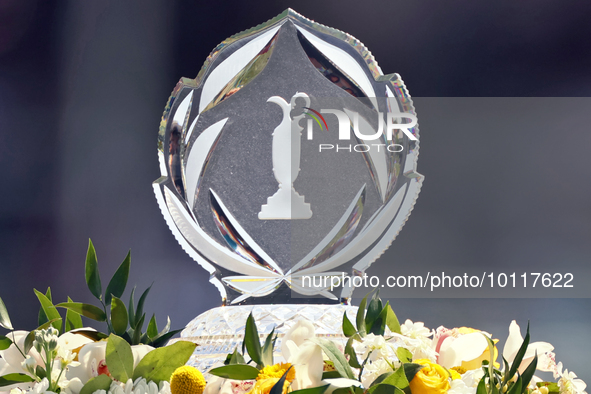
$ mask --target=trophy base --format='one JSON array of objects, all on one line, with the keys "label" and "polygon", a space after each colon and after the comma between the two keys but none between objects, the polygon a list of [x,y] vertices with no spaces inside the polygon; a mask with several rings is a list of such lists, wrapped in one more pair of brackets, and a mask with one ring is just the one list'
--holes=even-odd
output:
[{"label": "trophy base", "polygon": [[262,220],[280,220],[303,219],[308,219],[312,217],[312,212],[310,206],[310,204],[305,202],[305,198],[297,193],[294,188],[284,188],[280,187],[278,191],[272,196],[267,199],[267,204],[261,205],[261,210],[258,215],[258,218]]},{"label": "trophy base", "polygon": [[208,372],[214,365],[223,363],[228,353],[232,353],[237,348],[241,351],[247,317],[252,312],[262,342],[267,335],[274,329],[278,337],[274,348],[275,362],[283,361],[279,354],[283,337],[298,320],[307,320],[314,325],[316,336],[329,338],[333,340],[340,340],[345,344],[347,339],[342,332],[342,321],[344,312],[354,322],[358,307],[343,305],[278,304],[280,305],[258,305],[226,306],[214,308],[201,314],[191,321],[181,333],[181,340],[187,340],[198,344],[193,354],[187,364],[195,367],[204,373]]}]

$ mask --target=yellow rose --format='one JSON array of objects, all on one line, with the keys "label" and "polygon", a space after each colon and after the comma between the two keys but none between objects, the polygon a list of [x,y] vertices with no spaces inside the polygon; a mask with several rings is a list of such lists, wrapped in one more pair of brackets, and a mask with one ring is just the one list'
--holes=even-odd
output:
[{"label": "yellow rose", "polygon": [[[269,378],[265,379],[257,380],[255,384],[251,390],[246,394],[269,394],[272,388],[279,380],[279,378]],[[284,383],[283,392],[281,393],[286,394],[291,391],[290,387],[290,383],[286,380]]]},{"label": "yellow rose", "polygon": [[410,389],[413,394],[445,394],[451,387],[449,380],[450,375],[445,368],[427,359],[421,359],[413,361],[413,362],[424,366],[413,378],[410,383]]},{"label": "yellow rose", "polygon": [[264,367],[260,372],[253,387],[247,394],[268,394],[272,388],[280,379],[287,371],[286,378],[283,389],[283,394],[291,392],[291,382],[293,382],[295,378],[295,371],[290,363],[279,363],[274,365]]},{"label": "yellow rose", "polygon": [[278,363],[278,364],[267,366],[260,370],[256,380],[263,380],[273,378],[281,378],[287,371],[286,381],[290,383],[295,379],[295,371],[293,367],[292,369],[292,364],[288,363]]}]

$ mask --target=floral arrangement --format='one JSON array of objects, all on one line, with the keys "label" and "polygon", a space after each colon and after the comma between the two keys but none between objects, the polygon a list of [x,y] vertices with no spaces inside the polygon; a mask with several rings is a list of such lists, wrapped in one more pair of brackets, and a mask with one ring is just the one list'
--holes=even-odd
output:
[{"label": "floral arrangement", "polygon": [[[255,322],[251,314],[246,323],[242,353],[237,349],[226,357],[225,364],[208,371],[212,376],[205,388],[205,394],[322,394],[329,393],[350,394],[585,394],[585,383],[563,367],[561,363],[556,364],[553,346],[545,342],[530,343],[529,325],[524,339],[515,320],[509,326],[509,335],[502,353],[502,365],[496,361],[498,357],[497,341],[487,332],[465,327],[450,329],[441,327],[431,331],[422,324],[407,320],[401,326],[389,303],[383,304],[376,292],[370,299],[366,296],[361,303],[354,324],[344,313],[342,327],[346,343],[315,336],[313,324],[306,321],[298,321],[283,338],[280,354],[284,362],[274,363],[273,349],[276,338],[273,331],[261,346]],[[552,372],[556,381],[545,381],[535,375],[536,371]]]},{"label": "floral arrangement", "polygon": [[[5,305],[0,298],[0,326],[11,332],[0,336],[0,393],[21,394],[365,394],[585,394],[586,384],[555,361],[554,348],[547,342],[530,342],[529,324],[524,338],[515,320],[511,324],[500,362],[495,339],[487,332],[465,327],[449,329],[443,327],[433,330],[407,319],[402,325],[389,304],[383,304],[377,293],[363,298],[354,323],[343,314],[342,330],[346,342],[316,336],[314,326],[306,320],[297,322],[282,339],[279,353],[275,354],[277,336],[273,330],[262,343],[252,313],[246,320],[243,346],[227,355],[225,362],[208,371],[209,381],[196,368],[185,365],[195,349],[195,343],[179,341],[167,346],[168,340],[180,330],[170,330],[170,318],[164,330],[159,331],[153,315],[143,333],[145,322],[144,304],[150,288],[143,292],[136,305],[133,288],[127,307],[120,299],[127,285],[131,261],[129,253],[111,279],[103,294],[94,245],[90,241],[85,264],[86,284],[101,306],[73,302],[70,298],[54,306],[50,289],[45,293],[34,290],[41,305],[38,328],[30,332],[14,330]],[[82,325],[82,316],[106,324],[106,334]],[[537,370],[552,373],[555,381],[546,381],[536,376]],[[65,310],[65,319],[56,308]]]},{"label": "floral arrangement", "polygon": [[[163,329],[159,331],[154,314],[147,325],[146,331],[142,332],[146,319],[144,305],[150,288],[144,291],[136,305],[134,298],[135,288],[131,291],[128,307],[120,299],[126,288],[132,259],[129,253],[115,272],[103,293],[95,248],[90,240],[85,263],[85,278],[89,289],[101,306],[74,302],[68,297],[68,301],[54,306],[50,289],[45,293],[34,290],[41,305],[39,313],[39,327],[31,332],[14,330],[5,303],[0,298],[0,326],[11,332],[0,336],[0,393],[25,394],[61,393],[66,394],[171,394],[171,377],[176,369],[184,366],[197,346],[193,343],[180,340],[169,346],[165,346],[169,339],[181,330],[170,330],[170,318]],[[103,333],[88,327],[83,327],[82,317],[106,323],[107,332]],[[58,308],[67,311],[63,317]]]}]

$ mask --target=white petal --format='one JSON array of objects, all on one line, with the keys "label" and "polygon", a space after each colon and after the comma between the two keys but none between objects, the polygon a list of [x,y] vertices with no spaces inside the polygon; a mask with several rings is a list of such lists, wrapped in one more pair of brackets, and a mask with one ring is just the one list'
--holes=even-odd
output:
[{"label": "white petal", "polygon": [[141,344],[142,345],[137,345],[131,346],[133,355],[134,357],[134,368],[137,367],[137,366],[143,357],[154,349],[152,346]]},{"label": "white petal", "polygon": [[60,346],[71,351],[89,343],[94,342],[93,340],[88,338],[83,335],[75,333],[80,330],[91,331],[95,331],[94,329],[87,327],[82,329],[74,330],[70,331],[61,335],[58,340]]},{"label": "white petal", "polygon": [[296,372],[296,380],[294,389],[302,389],[314,387],[321,385],[324,361],[321,348],[315,344],[309,341],[307,341],[299,347],[296,355],[292,357],[292,364],[294,364]]},{"label": "white petal", "polygon": [[488,347],[488,343],[482,333],[478,332],[474,333],[466,334],[457,338],[449,337],[444,340],[441,346],[440,351],[439,364],[447,368],[461,365],[462,361],[470,361],[480,356]]},{"label": "white petal", "polygon": [[523,343],[523,338],[521,334],[519,326],[514,319],[510,324],[509,331],[509,335],[505,344],[503,351],[503,357],[511,364],[515,357],[519,349]]},{"label": "white petal", "polygon": [[524,359],[529,358],[533,358],[537,352],[538,356],[542,354],[550,352],[554,350],[554,348],[550,343],[544,342],[535,342],[529,344],[525,354]]},{"label": "white petal", "polygon": [[356,380],[344,378],[335,378],[333,379],[325,379],[324,382],[328,383],[332,386],[334,386],[338,388],[345,388],[353,386],[360,387],[362,386],[361,382],[360,382]]}]

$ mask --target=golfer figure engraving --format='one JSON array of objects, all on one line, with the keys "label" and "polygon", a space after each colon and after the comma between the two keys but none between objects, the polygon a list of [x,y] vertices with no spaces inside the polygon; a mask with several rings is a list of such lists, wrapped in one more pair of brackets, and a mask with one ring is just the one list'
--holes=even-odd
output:
[{"label": "golfer figure engraving", "polygon": [[296,105],[296,100],[300,98],[304,99],[306,108],[310,106],[310,98],[306,93],[298,92],[291,99],[290,104],[279,96],[270,97],[267,101],[278,105],[283,110],[283,119],[273,132],[272,153],[273,173],[279,185],[278,191],[272,196],[267,198],[267,204],[262,205],[257,218],[264,220],[279,220],[308,219],[312,217],[311,205],[305,202],[305,198],[295,191],[293,184],[297,177],[300,170],[301,148],[301,133],[303,128],[299,126],[299,122],[306,114],[302,114],[291,119],[290,112]]}]

